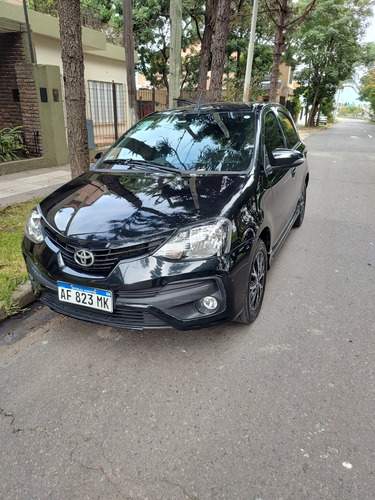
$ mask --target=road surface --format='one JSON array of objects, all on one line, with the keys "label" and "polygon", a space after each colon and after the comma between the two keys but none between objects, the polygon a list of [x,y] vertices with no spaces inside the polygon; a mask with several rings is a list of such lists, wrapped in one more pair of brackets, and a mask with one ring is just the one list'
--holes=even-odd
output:
[{"label": "road surface", "polygon": [[89,324],[60,316],[43,307],[0,342],[0,499],[65,499],[260,500],[309,499],[372,500],[375,496],[375,311],[375,126],[362,121],[346,120],[307,138],[310,179],[304,225],[292,231],[269,272],[266,295],[260,318],[251,326],[231,324],[195,332],[158,331],[134,332]]}]

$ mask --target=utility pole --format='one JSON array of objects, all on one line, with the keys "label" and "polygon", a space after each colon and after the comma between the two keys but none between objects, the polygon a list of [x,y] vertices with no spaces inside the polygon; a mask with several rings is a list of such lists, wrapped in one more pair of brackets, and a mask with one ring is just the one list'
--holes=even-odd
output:
[{"label": "utility pole", "polygon": [[180,86],[181,64],[181,47],[182,25],[182,0],[170,0],[170,60],[169,83],[169,108],[177,107],[177,100],[180,96]]},{"label": "utility pole", "polygon": [[126,68],[127,89],[126,96],[126,103],[129,111],[130,127],[134,125],[138,118],[137,100],[136,96],[135,73],[134,52],[135,50],[132,17],[132,4],[131,0],[123,0],[123,15],[124,37],[125,58]]},{"label": "utility pole", "polygon": [[251,94],[250,90],[251,82],[252,67],[254,52],[254,48],[255,38],[256,26],[258,11],[258,0],[253,0],[253,9],[252,16],[251,29],[248,50],[245,78],[244,86],[243,101],[248,102]]},{"label": "utility pole", "polygon": [[23,0],[23,5],[25,20],[27,33],[29,46],[31,63],[35,64],[35,60],[33,46],[32,42],[30,25],[29,20],[26,2],[26,0]]}]

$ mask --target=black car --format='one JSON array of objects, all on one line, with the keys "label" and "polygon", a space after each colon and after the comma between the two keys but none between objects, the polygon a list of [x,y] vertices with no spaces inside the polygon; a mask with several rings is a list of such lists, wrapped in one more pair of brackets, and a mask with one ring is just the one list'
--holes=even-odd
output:
[{"label": "black car", "polygon": [[23,244],[23,253],[35,294],[53,310],[78,319],[119,327],[135,329],[157,328],[196,329],[234,320],[247,324],[256,319],[261,308],[266,282],[267,271],[273,257],[292,227],[301,225],[305,213],[306,191],[309,179],[305,145],[301,142],[292,119],[285,107],[275,104],[222,103],[181,108],[154,113],[141,120],[118,140],[93,166],[91,170],[66,184],[42,201],[28,216]]}]

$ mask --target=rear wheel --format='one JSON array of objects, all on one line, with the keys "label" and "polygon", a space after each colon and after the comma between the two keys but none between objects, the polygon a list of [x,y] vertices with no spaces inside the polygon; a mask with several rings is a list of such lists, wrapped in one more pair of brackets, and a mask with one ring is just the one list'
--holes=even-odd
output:
[{"label": "rear wheel", "polygon": [[302,224],[304,219],[306,203],[306,185],[304,185],[304,186],[301,197],[298,203],[299,203],[299,214],[296,219],[294,223],[294,227],[300,227]]},{"label": "rear wheel", "polygon": [[243,311],[236,319],[237,322],[247,324],[253,322],[257,317],[261,309],[265,290],[267,271],[267,251],[264,243],[262,240],[258,240],[254,255],[251,263],[249,280],[245,296],[244,307]]}]

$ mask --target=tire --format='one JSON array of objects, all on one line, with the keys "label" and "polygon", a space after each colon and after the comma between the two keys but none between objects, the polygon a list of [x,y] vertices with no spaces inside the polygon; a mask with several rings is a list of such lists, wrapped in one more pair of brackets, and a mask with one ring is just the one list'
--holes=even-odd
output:
[{"label": "tire", "polygon": [[250,272],[244,303],[244,308],[241,314],[234,320],[239,323],[246,324],[252,323],[257,317],[261,309],[265,290],[267,273],[267,251],[264,243],[262,240],[258,240],[252,261],[251,260]]},{"label": "tire", "polygon": [[306,184],[305,184],[303,189],[302,194],[298,202],[299,208],[299,213],[294,223],[294,227],[300,227],[302,224],[304,219],[306,204]]}]

